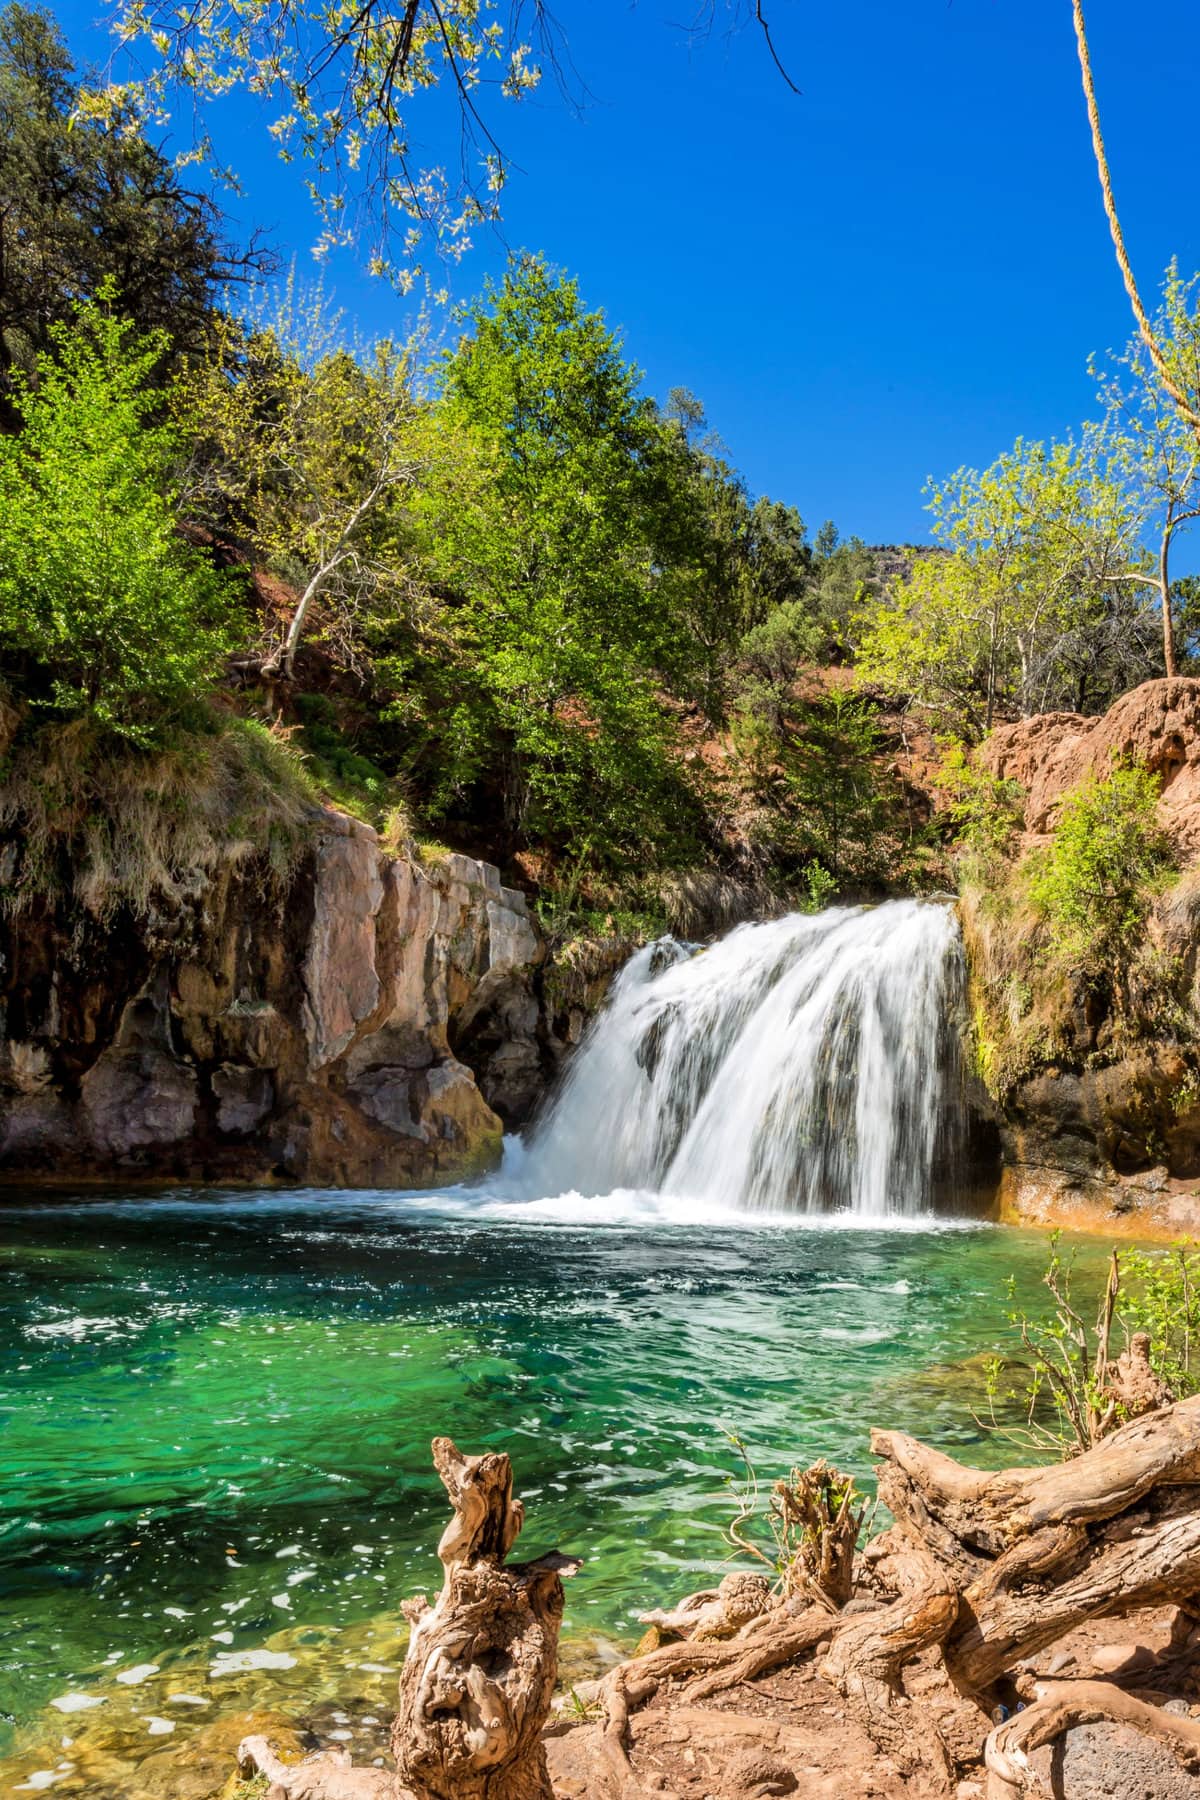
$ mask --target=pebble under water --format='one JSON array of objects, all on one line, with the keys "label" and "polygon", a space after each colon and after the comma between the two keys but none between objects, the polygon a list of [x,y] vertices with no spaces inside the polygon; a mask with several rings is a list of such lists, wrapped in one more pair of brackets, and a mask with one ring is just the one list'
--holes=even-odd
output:
[{"label": "pebble under water", "polygon": [[[0,1421],[0,1706],[11,1745],[57,1709],[68,1745],[75,1712],[121,1706],[129,1729],[172,1734],[234,1695],[243,1707],[273,1680],[311,1694],[317,1661],[332,1694],[346,1658],[393,1694],[402,1597],[439,1582],[435,1548],[447,1511],[428,1456],[431,1435],[448,1432],[466,1449],[507,1449],[527,1511],[526,1554],[558,1546],[586,1559],[568,1590],[565,1638],[595,1655],[637,1638],[636,1612],[679,1596],[721,1565],[739,1433],[764,1477],[823,1455],[869,1478],[868,1425],[904,1427],[971,1461],[1011,1460],[972,1420],[980,1375],[957,1366],[1003,1340],[1006,1274],[1034,1301],[1047,1245],[1037,1234],[924,1220],[905,1228],[692,1212],[639,1193],[528,1202],[480,1189],[432,1195],[194,1192],[70,1201],[8,1193],[0,1210]],[[1083,1264],[1100,1266],[1102,1246],[1084,1244]]]}]

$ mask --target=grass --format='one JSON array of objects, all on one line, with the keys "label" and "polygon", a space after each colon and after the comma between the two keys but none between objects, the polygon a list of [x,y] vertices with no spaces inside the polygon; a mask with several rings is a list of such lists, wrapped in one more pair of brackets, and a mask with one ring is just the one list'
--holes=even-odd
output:
[{"label": "grass", "polygon": [[168,750],[141,753],[99,737],[84,724],[48,725],[13,739],[0,769],[0,836],[10,840],[10,850],[0,868],[0,906],[14,914],[37,902],[69,899],[103,921],[123,907],[143,918],[161,904],[179,904],[219,867],[259,858],[277,884],[283,887],[302,855],[321,796],[301,754],[262,723],[227,715],[214,718],[212,731],[190,736]]}]

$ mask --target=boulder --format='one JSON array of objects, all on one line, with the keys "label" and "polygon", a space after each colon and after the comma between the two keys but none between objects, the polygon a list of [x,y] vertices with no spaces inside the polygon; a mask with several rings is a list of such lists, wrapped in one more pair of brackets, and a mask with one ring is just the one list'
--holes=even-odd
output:
[{"label": "boulder", "polygon": [[1159,819],[1187,858],[1200,852],[1200,679],[1174,678],[1146,682],[1119,698],[1104,716],[1090,717],[1066,713],[1045,714],[997,727],[980,748],[980,762],[998,776],[1018,781],[1025,792],[1025,831],[1035,841],[1051,833],[1063,795],[1086,778],[1108,775],[1116,758],[1138,761],[1162,777]]}]

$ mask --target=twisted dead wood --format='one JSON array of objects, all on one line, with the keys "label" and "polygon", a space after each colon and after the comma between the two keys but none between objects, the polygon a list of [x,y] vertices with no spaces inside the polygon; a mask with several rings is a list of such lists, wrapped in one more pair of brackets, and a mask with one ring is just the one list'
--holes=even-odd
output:
[{"label": "twisted dead wood", "polygon": [[963,1548],[998,1556],[1018,1538],[1049,1525],[1102,1521],[1126,1510],[1159,1485],[1200,1484],[1200,1394],[1132,1421],[1086,1452],[1066,1462],[1046,1467],[985,1471],[970,1468],[900,1432],[872,1431],[871,1448],[886,1460],[879,1472],[881,1497],[896,1514],[918,1520],[925,1513],[951,1534]]},{"label": "twisted dead wood", "polygon": [[886,1459],[879,1471],[881,1496],[953,1576],[959,1592],[958,1616],[942,1647],[952,1679],[967,1690],[984,1690],[1018,1662],[1046,1647],[1085,1620],[1162,1602],[1178,1603],[1200,1592],[1200,1397],[1138,1417],[1087,1452],[1061,1465],[992,1473],[968,1468],[901,1433],[875,1432],[871,1443]]},{"label": "twisted dead wood", "polygon": [[582,1565],[555,1552],[528,1564],[507,1565],[505,1560],[523,1524],[523,1507],[513,1496],[511,1463],[505,1454],[463,1455],[447,1437],[433,1442],[433,1459],[454,1510],[437,1549],[445,1572],[443,1588],[432,1608],[422,1595],[404,1605],[413,1629],[400,1680],[399,1707],[390,1739],[398,1773],[351,1768],[344,1754],[328,1753],[296,1765],[284,1765],[261,1737],[243,1741],[238,1760],[270,1777],[269,1800],[553,1800],[542,1739],[556,1677],[558,1636],[563,1607],[562,1579]]},{"label": "twisted dead wood", "polygon": [[1188,1773],[1200,1774],[1200,1720],[1173,1715],[1106,1682],[1079,1681],[1046,1686],[1035,1703],[996,1727],[986,1741],[984,1758],[988,1776],[987,1800],[1023,1800],[1026,1796],[1051,1792],[1040,1782],[1029,1759],[1034,1751],[1052,1742],[1076,1725],[1105,1722],[1131,1726],[1170,1750]]}]

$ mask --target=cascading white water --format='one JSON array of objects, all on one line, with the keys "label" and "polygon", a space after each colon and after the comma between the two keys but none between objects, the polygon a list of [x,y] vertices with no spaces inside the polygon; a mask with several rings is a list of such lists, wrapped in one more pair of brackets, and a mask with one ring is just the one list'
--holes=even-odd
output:
[{"label": "cascading white water", "polygon": [[957,1066],[951,1020],[961,994],[962,966],[957,926],[948,906],[899,900],[870,908],[840,908],[738,927],[710,947],[697,951],[667,938],[638,952],[623,970],[528,1151],[522,1181],[541,1194],[638,1188],[744,1210],[915,1214],[929,1207],[936,1160],[947,1155],[958,1109],[946,1087]]}]

